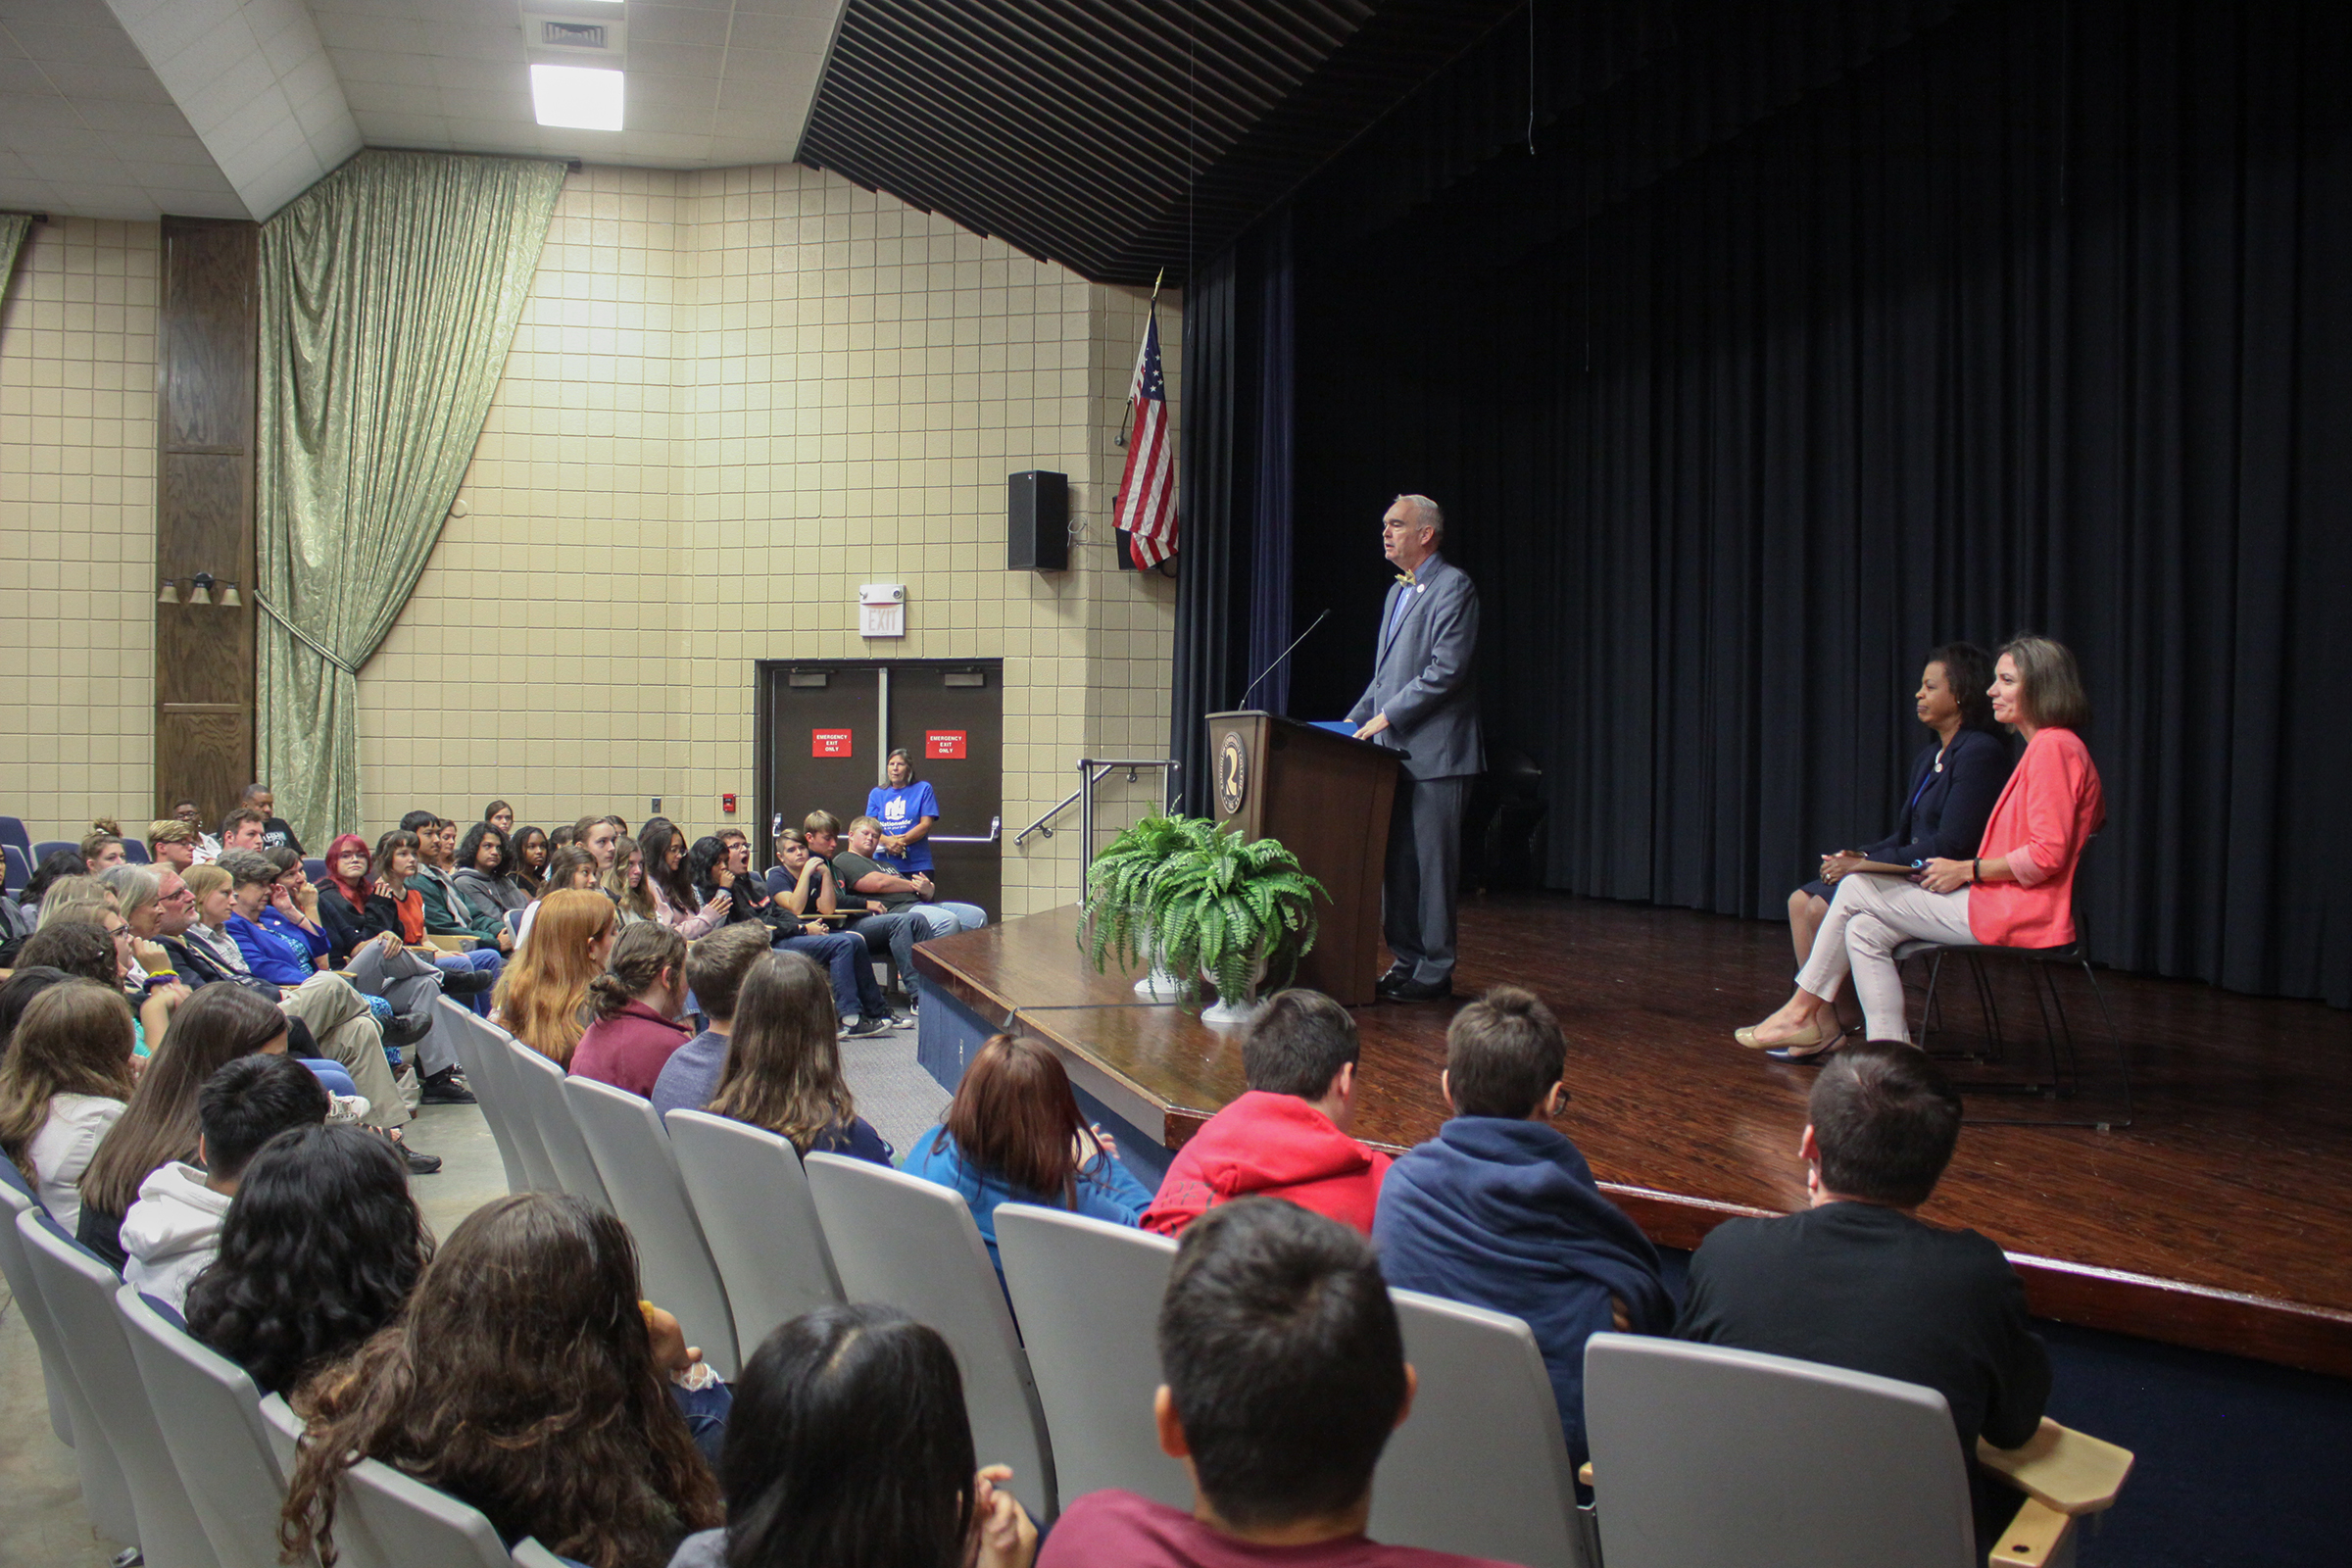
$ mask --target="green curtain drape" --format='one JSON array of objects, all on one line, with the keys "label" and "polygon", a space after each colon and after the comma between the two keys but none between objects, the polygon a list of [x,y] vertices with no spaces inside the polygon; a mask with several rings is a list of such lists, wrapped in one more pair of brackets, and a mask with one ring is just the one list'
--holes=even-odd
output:
[{"label": "green curtain drape", "polygon": [[394,626],[428,560],[467,466],[516,330],[565,172],[550,161],[367,151],[363,152],[261,227],[257,493],[259,638],[257,754],[280,811],[307,844],[362,827],[357,673]]},{"label": "green curtain drape", "polygon": [[22,247],[29,232],[32,222],[31,215],[20,213],[0,213],[0,301],[4,301],[13,278],[13,271]]}]

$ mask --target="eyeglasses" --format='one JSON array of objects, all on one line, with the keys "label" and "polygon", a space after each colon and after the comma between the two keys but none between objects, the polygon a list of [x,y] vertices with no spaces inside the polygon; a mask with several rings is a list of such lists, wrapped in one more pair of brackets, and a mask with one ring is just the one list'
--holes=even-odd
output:
[{"label": "eyeglasses", "polygon": [[159,896],[158,902],[162,904],[176,904],[186,902],[193,902],[195,896],[191,890],[183,886],[178,892]]}]

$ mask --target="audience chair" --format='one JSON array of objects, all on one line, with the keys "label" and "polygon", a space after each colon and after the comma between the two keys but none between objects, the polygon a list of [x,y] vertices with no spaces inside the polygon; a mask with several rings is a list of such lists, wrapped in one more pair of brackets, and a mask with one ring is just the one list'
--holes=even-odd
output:
[{"label": "audience chair", "polygon": [[78,853],[80,845],[76,842],[63,841],[44,841],[33,846],[29,858],[31,865],[36,868],[54,853],[61,851],[73,851]]},{"label": "audience chair", "polygon": [[0,872],[4,872],[4,880],[0,880],[0,890],[12,898],[22,893],[29,884],[32,874],[28,852],[12,843],[0,847]]},{"label": "audience chair", "polygon": [[746,1358],[780,1324],[810,1310],[845,1299],[800,1157],[788,1140],[770,1132],[705,1111],[678,1109],[663,1117],[675,1162],[723,1285],[739,1346]]},{"label": "audience chair", "polygon": [[1986,963],[2024,960],[2041,1020],[2048,1066],[2047,1079],[1957,1080],[1963,1094],[1979,1091],[2043,1093],[2072,1102],[2081,1091],[2081,1067],[2072,1028],[2056,977],[2057,969],[2080,967],[2099,1009],[2113,1053],[2122,1092],[2121,1119],[2090,1112],[2064,1118],[2026,1117],[1967,1118],[1978,1125],[2085,1126],[2104,1131],[2132,1125],[2133,1107],[2128,1058],[2116,1023],[2088,956],[2087,920],[2078,901],[2074,913],[2076,940],[2060,947],[2036,949],[1990,946],[1951,946],[1921,940],[1903,942],[1892,955],[1898,964],[1917,957],[1930,963],[1917,1039],[1923,1051],[1930,1049],[1940,1012],[1936,993],[1947,956],[1966,960],[1995,1056],[2006,1054],[2001,1019],[1985,970]]},{"label": "audience chair", "polygon": [[512,935],[519,941],[525,909],[510,909],[504,912],[504,921]]},{"label": "audience chair", "polygon": [[1391,1435],[1374,1480],[1369,1535],[1380,1541],[1544,1568],[1598,1568],[1588,1516],[1577,1508],[1573,1474],[1551,1383],[1531,1330],[1517,1317],[1414,1292],[1392,1290],[1408,1361],[1417,1370],[1418,1390],[1408,1419]]},{"label": "audience chair", "polygon": [[42,1209],[19,1215],[17,1223],[40,1297],[47,1305],[68,1362],[96,1419],[98,1437],[112,1451],[127,1484],[138,1545],[149,1568],[220,1568],[166,1445],[135,1366],[114,1297],[122,1283],[105,1264],[74,1244]]},{"label": "audience chair", "polygon": [[307,879],[315,885],[323,883],[327,875],[326,863],[322,858],[313,857],[305,857],[302,861],[304,872]]},{"label": "audience chair", "polygon": [[152,863],[151,856],[144,841],[134,836],[125,836],[122,841],[125,862],[144,865]]},{"label": "audience chair", "polygon": [[646,1297],[680,1319],[689,1344],[702,1347],[706,1361],[727,1380],[737,1378],[740,1360],[727,1296],[658,1113],[646,1100],[599,1081],[573,1076],[565,1079],[563,1090],[617,1213],[633,1234],[640,1256]]},{"label": "audience chair", "polygon": [[[1970,1488],[1943,1396],[1918,1385],[1784,1357],[1649,1337],[1601,1333],[1587,1344],[1585,1391],[1598,1521],[1609,1568],[1689,1568],[1736,1561],[1749,1568],[1812,1568],[1843,1562],[1886,1568],[1970,1568],[1976,1558]],[[1980,1446],[1980,1458],[2030,1494],[2013,1523],[1986,1561],[2059,1566],[2074,1561],[2073,1519],[2111,1505],[2132,1464],[2129,1452],[2046,1422],[2041,1435],[2014,1454]]]},{"label": "audience chair", "polygon": [[108,1539],[127,1545],[137,1541],[137,1527],[127,1483],[86,1397],[32,1270],[19,1224],[20,1216],[41,1211],[11,1161],[0,1162],[0,1269],[40,1353],[53,1433],[73,1450],[86,1513],[94,1530]]},{"label": "audience chair", "polygon": [[[498,1149],[511,1194],[534,1189],[555,1190],[552,1181],[542,1185],[532,1169],[521,1133],[516,1130],[516,1094],[505,1074],[505,1052],[480,1016],[445,996],[435,1002],[439,1026],[446,1030],[458,1057],[460,1069],[476,1096],[477,1102]],[[533,1126],[529,1135],[535,1143],[537,1134]]]},{"label": "audience chair", "polygon": [[1161,1374],[1154,1331],[1177,1245],[1172,1239],[1054,1208],[1008,1202],[995,1213],[1000,1258],[1054,1454],[1058,1491],[1074,1498],[1105,1488],[1122,1488],[1190,1512],[1195,1497],[1185,1467],[1159,1449],[1152,1404]]},{"label": "audience chair", "polygon": [[207,1537],[223,1568],[270,1564],[277,1560],[279,1518],[286,1481],[272,1453],[260,1410],[261,1394],[244,1371],[167,1319],[134,1287],[125,1284],[115,1294],[134,1359],[168,1449]]},{"label": "audience chair", "polygon": [[892,1304],[938,1331],[953,1348],[963,1376],[976,1455],[982,1465],[1004,1463],[1015,1471],[1009,1488],[1041,1522],[1059,1512],[1054,1455],[1030,1366],[995,1270],[964,1201],[950,1189],[870,1162],[814,1152],[803,1160],[809,1187],[848,1299]]},{"label": "audience chair", "polygon": [[556,1190],[584,1198],[611,1211],[614,1205],[564,1096],[564,1068],[510,1035],[506,1039],[507,1061],[520,1093],[517,1097],[517,1115],[527,1111],[537,1131],[557,1184]]},{"label": "audience chair", "polygon": [[12,815],[0,815],[0,846],[13,847],[30,860],[31,843],[22,818]]},{"label": "audience chair", "polygon": [[[530,1537],[507,1553],[486,1517],[463,1502],[375,1460],[366,1460],[350,1469],[338,1494],[333,1539],[340,1568],[560,1568],[567,1563]],[[305,1424],[281,1396],[273,1394],[261,1401],[262,1425],[281,1473],[291,1476]]]},{"label": "audience chair", "polygon": [[766,869],[763,880],[767,895],[772,898],[789,893],[796,884],[796,878],[780,864]]}]

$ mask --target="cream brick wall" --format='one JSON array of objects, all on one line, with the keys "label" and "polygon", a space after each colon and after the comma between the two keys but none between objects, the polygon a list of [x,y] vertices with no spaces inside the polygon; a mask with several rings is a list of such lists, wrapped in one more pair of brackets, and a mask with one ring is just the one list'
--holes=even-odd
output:
[{"label": "cream brick wall", "polygon": [[[1114,569],[1109,512],[1125,452],[1115,444],[1148,295],[1094,284],[832,175],[784,165],[698,173],[586,168],[567,181],[510,362],[453,515],[409,607],[361,680],[363,785],[371,836],[415,805],[466,820],[494,796],[547,826],[609,808],[637,822],[653,795],[690,828],[716,826],[722,792],[752,804],[755,659],[1002,659],[1004,669],[1004,911],[1015,915],[1070,900],[1077,878],[1076,809],[1018,849],[1009,836],[1075,786],[1078,756],[1163,756],[1175,583]],[[35,230],[0,322],[0,809],[24,816],[35,837],[77,837],[94,811],[143,823],[152,802],[155,226],[67,220]],[[1065,574],[1004,569],[1004,474],[1033,466],[1067,472],[1081,538]],[[868,645],[855,633],[855,587],[878,579],[907,584],[909,635]],[[1104,834],[1160,800],[1158,778],[1102,785]],[[1181,300],[1167,294],[1159,313],[1171,395],[1180,388]]]},{"label": "cream brick wall", "polygon": [[159,229],[155,224],[62,219],[32,228],[0,315],[0,811],[24,817],[33,839],[80,839],[98,813],[142,832],[153,808],[155,523],[155,345]]},{"label": "cream brick wall", "polygon": [[[1074,787],[1077,756],[1163,754],[1174,583],[1115,570],[1107,515],[1124,453],[1113,445],[1146,304],[1140,293],[1099,286],[826,173],[781,166],[681,173],[588,168],[568,180],[516,345],[463,494],[468,515],[454,518],[400,624],[363,674],[365,788],[373,830],[416,803],[465,819],[495,795],[546,825],[609,808],[636,822],[653,795],[690,828],[717,825],[721,793],[735,792],[750,824],[756,659],[1003,659],[1006,822],[1014,831]],[[1067,472],[1084,538],[1066,574],[1004,569],[1004,474],[1033,466]],[[1021,914],[1073,897],[1078,851],[1074,808],[1060,833],[1004,850],[1004,911]],[[879,579],[908,585],[907,637],[869,645],[856,634],[856,586]],[[1105,780],[1106,829],[1159,799],[1152,778],[1133,787]],[[1174,297],[1163,298],[1160,322],[1173,390],[1181,320]]]}]

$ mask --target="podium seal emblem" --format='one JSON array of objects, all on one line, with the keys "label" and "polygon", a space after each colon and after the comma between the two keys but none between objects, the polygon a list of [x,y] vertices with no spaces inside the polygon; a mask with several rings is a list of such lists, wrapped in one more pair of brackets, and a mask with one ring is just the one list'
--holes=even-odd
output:
[{"label": "podium seal emblem", "polygon": [[1228,730],[1219,745],[1215,768],[1216,797],[1220,814],[1230,816],[1238,813],[1247,800],[1249,783],[1250,761],[1247,745],[1240,731]]}]

